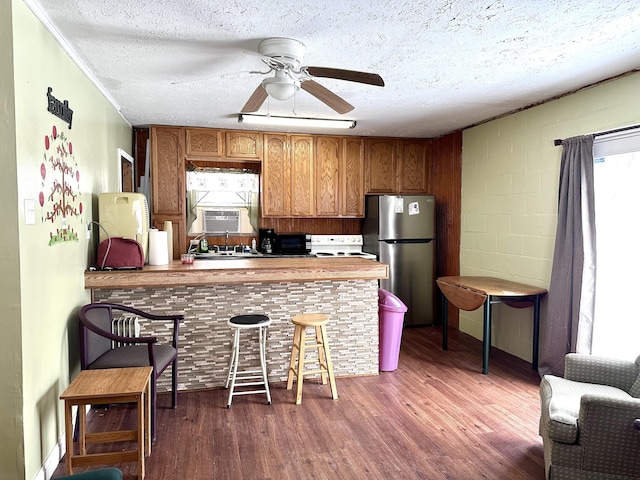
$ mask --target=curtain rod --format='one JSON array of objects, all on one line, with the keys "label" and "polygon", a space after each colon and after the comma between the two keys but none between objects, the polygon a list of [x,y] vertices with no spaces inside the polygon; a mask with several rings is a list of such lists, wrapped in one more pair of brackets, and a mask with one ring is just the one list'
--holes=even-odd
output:
[{"label": "curtain rod", "polygon": [[[640,125],[631,125],[633,126],[629,126],[596,133],[592,134],[597,137],[597,136],[601,136],[609,134],[621,132],[635,129],[640,128]],[[554,141],[554,145],[557,146],[561,145],[563,141],[563,139],[555,139]]]}]

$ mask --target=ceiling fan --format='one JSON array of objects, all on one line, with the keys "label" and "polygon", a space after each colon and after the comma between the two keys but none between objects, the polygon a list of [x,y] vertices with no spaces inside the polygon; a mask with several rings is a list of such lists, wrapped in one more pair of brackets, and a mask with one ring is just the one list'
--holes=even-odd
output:
[{"label": "ceiling fan", "polygon": [[340,114],[348,113],[355,108],[343,99],[315,81],[313,77],[324,77],[379,86],[384,86],[384,82],[379,74],[333,68],[306,66],[301,65],[305,50],[305,45],[300,41],[288,38],[276,37],[264,39],[259,45],[258,54],[248,52],[259,56],[269,69],[265,72],[254,72],[265,74],[275,72],[272,77],[265,78],[253,93],[240,112],[245,113],[258,111],[268,96],[280,100],[288,100],[301,88]]}]

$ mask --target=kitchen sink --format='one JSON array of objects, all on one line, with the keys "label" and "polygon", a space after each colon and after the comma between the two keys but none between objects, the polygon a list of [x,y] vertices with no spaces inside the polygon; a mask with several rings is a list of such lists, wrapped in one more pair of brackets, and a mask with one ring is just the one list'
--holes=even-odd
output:
[{"label": "kitchen sink", "polygon": [[263,257],[261,253],[240,252],[228,251],[223,251],[221,252],[195,253],[195,260],[221,260],[228,259],[226,260],[239,259],[254,258],[258,258]]},{"label": "kitchen sink", "polygon": [[288,258],[305,258],[316,257],[315,254],[298,255],[290,254],[291,255],[283,254],[263,254],[258,252],[254,253],[227,251],[220,251],[222,252],[195,253],[195,260],[230,260],[239,259],[262,258],[271,258],[275,259]]}]

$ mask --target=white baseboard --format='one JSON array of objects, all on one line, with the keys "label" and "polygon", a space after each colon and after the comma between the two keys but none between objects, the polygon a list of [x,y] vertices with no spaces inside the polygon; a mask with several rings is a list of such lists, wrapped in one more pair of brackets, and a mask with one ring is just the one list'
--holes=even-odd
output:
[{"label": "white baseboard", "polygon": [[[52,477],[60,462],[64,457],[66,450],[66,436],[64,431],[45,460],[42,466],[33,478],[33,480],[50,480]],[[72,425],[75,425],[77,417],[77,407],[74,406],[72,412]],[[88,412],[92,406],[86,404],[86,411]]]},{"label": "white baseboard", "polygon": [[64,456],[66,448],[66,438],[64,432],[63,433],[59,440],[45,460],[44,464],[37,473],[33,480],[50,480],[52,477],[60,462]]}]

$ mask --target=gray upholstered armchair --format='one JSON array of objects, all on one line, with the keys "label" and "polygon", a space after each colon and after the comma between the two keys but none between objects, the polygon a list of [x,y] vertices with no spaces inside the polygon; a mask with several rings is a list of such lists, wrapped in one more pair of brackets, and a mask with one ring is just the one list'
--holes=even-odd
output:
[{"label": "gray upholstered armchair", "polygon": [[540,432],[544,447],[545,473],[547,480],[617,480],[640,479],[640,356],[635,362],[569,353],[566,357],[564,378],[551,375],[544,375],[540,387],[541,405]]}]

